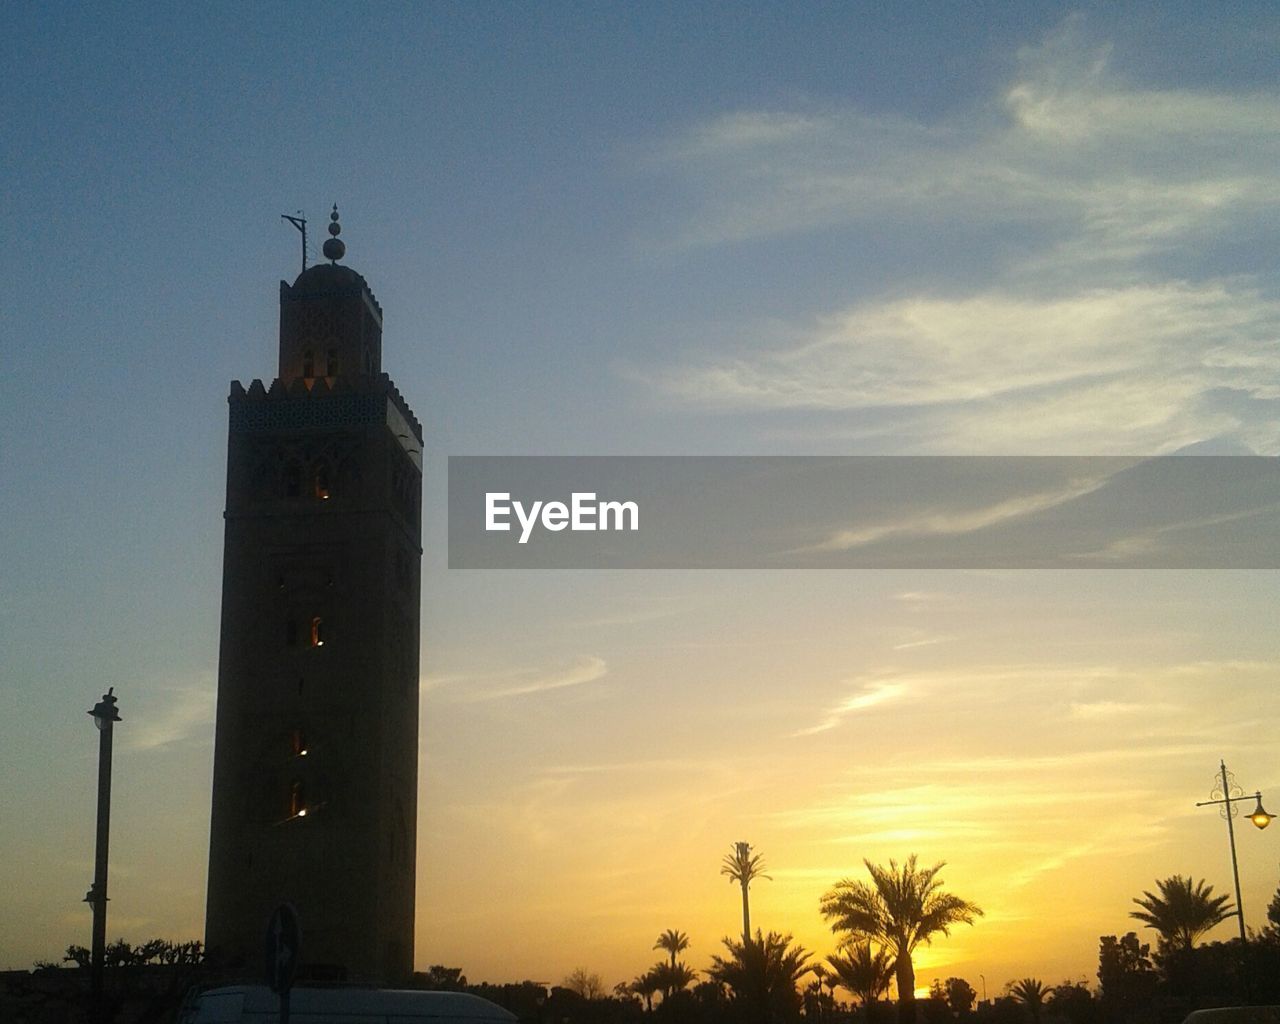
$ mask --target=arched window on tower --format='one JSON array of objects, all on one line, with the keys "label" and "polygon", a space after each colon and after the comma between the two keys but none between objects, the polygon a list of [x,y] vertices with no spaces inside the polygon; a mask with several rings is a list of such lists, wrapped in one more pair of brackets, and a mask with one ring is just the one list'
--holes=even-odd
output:
[{"label": "arched window on tower", "polygon": [[296,462],[291,462],[286,466],[284,474],[284,492],[286,497],[293,498],[300,496],[302,475],[301,467]]},{"label": "arched window on tower", "polygon": [[298,780],[291,782],[290,791],[290,817],[302,817],[306,816],[307,812],[303,783]]},{"label": "arched window on tower", "polygon": [[319,647],[324,645],[325,641],[325,633],[323,620],[321,616],[316,616],[311,621],[310,644],[313,647]]},{"label": "arched window on tower", "polygon": [[294,728],[291,733],[291,742],[292,752],[295,756],[304,757],[308,755],[309,751],[304,733],[301,728]]},{"label": "arched window on tower", "polygon": [[315,376],[315,364],[313,352],[308,349],[303,352],[302,376],[306,378],[311,378]]},{"label": "arched window on tower", "polygon": [[337,350],[332,348],[328,350],[326,360],[326,376],[333,377],[339,375],[339,360]]},{"label": "arched window on tower", "polygon": [[315,466],[313,474],[313,494],[316,499],[323,500],[329,499],[331,495],[329,469],[327,463],[321,462]]}]

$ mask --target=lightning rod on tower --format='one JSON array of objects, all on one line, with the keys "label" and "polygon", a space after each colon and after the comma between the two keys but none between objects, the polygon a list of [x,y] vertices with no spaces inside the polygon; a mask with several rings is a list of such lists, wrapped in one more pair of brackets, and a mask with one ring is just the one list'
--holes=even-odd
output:
[{"label": "lightning rod on tower", "polygon": [[281,217],[295,226],[301,232],[302,250],[302,269],[304,272],[307,268],[307,221],[303,215],[303,211],[299,210],[296,216],[282,214]]}]

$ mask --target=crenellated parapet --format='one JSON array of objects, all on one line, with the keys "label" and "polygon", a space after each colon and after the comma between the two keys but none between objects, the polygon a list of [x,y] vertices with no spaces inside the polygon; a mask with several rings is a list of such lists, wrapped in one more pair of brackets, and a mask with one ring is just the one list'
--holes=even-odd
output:
[{"label": "crenellated parapet", "polygon": [[[228,400],[231,407],[230,428],[233,433],[364,425],[382,422],[408,426],[420,449],[423,437],[421,424],[387,373],[375,375],[343,376],[331,378],[319,377],[308,380],[297,378],[287,383],[276,377],[268,388],[261,379],[254,379],[247,389],[238,381],[232,381]],[[388,402],[399,417],[394,421],[388,414]]]}]

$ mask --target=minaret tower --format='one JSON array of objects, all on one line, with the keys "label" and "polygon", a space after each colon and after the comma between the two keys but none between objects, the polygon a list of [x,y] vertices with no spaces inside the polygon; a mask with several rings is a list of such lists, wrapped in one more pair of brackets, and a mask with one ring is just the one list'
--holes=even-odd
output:
[{"label": "minaret tower", "polygon": [[331,262],[306,268],[291,285],[280,282],[279,376],[269,386],[231,384],[222,608],[206,932],[209,959],[259,979],[266,926],[277,904],[293,903],[301,923],[301,963],[354,980],[393,985],[413,972],[421,527],[421,426],[381,366],[382,310],[363,276],[337,262],[345,254],[335,205],[323,253]]}]

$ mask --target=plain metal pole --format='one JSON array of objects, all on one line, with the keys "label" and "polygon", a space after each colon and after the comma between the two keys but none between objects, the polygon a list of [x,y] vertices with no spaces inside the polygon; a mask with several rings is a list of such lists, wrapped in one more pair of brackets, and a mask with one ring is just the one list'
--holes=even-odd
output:
[{"label": "plain metal pole", "polygon": [[100,732],[98,775],[97,819],[94,880],[87,901],[91,903],[93,913],[91,959],[91,1020],[96,1024],[106,1024],[103,1006],[108,868],[113,725],[120,720],[116,707],[116,699],[111,688],[90,712]]}]

